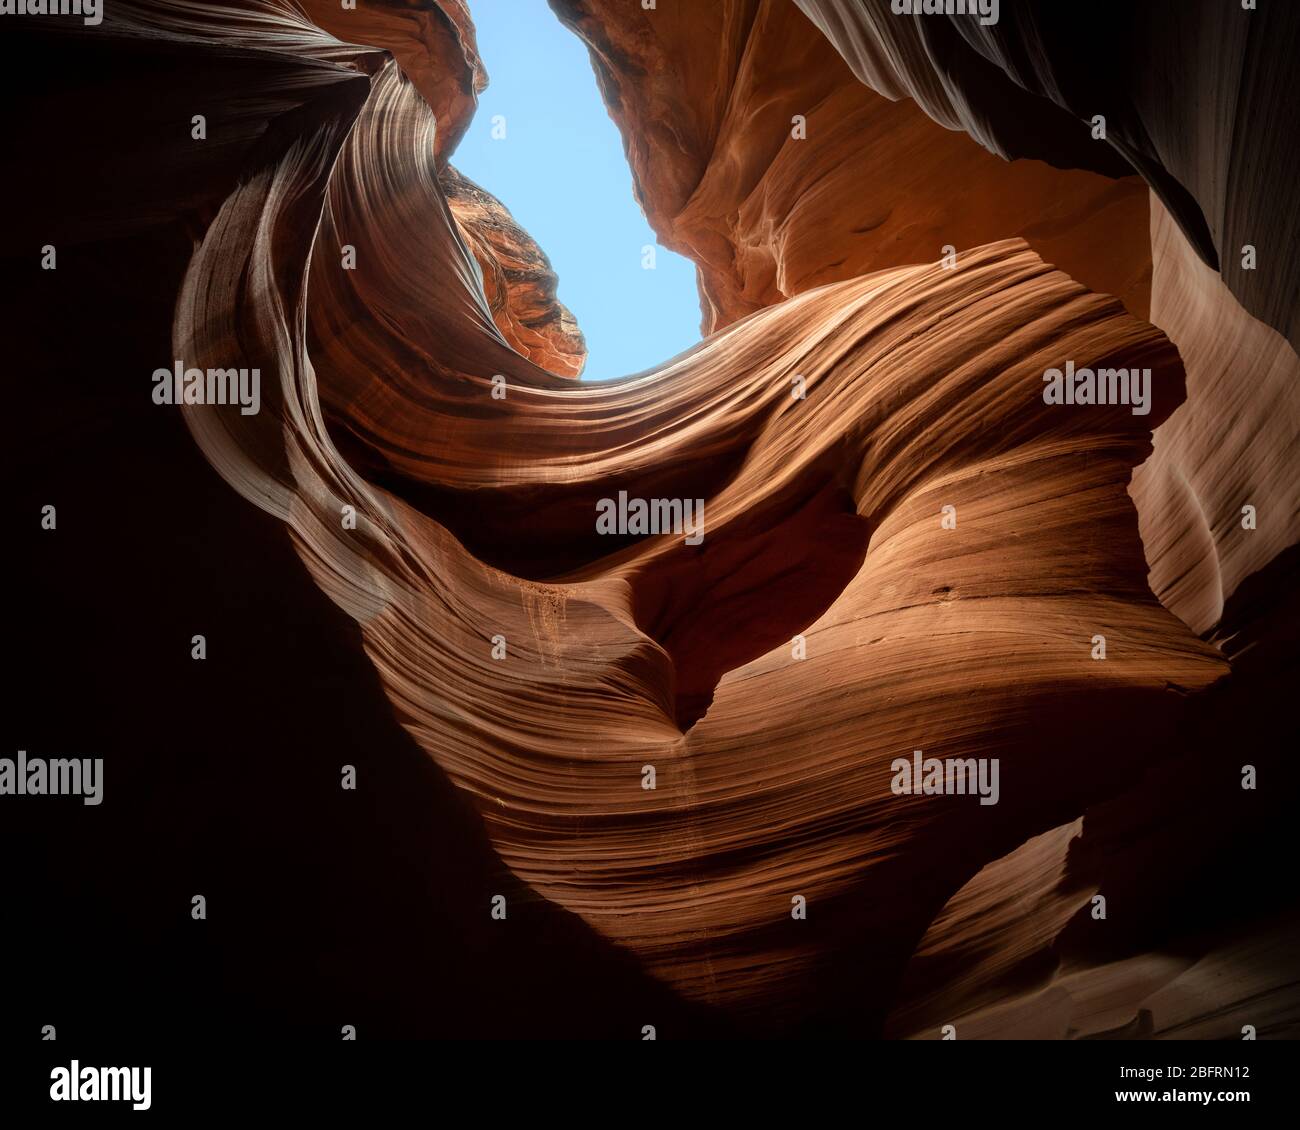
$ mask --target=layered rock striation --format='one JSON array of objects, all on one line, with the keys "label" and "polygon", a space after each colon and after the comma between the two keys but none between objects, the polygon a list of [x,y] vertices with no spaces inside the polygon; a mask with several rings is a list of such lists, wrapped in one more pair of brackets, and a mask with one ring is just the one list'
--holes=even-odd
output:
[{"label": "layered rock striation", "polygon": [[[176,176],[115,185],[77,221],[100,238],[178,211],[194,237],[171,325],[173,354],[196,368],[256,367],[264,377],[260,412],[186,404],[183,419],[208,465],[247,502],[279,521],[314,583],[350,620],[398,721],[472,806],[492,848],[521,883],[590,927],[681,997],[765,1031],[843,1024],[914,1036],[959,1017],[984,1035],[1215,1034],[1215,970],[1256,953],[1230,916],[1176,969],[1155,956],[1162,914],[1129,914],[1112,933],[1086,932],[1097,893],[1138,904],[1137,863],[1171,874],[1203,804],[1241,800],[1230,718],[1277,710],[1295,529],[1296,356],[1286,338],[1287,266],[1240,278],[1225,254],[1255,224],[1286,237],[1273,143],[1257,168],[1205,124],[1190,152],[1176,153],[1146,89],[1104,88],[1114,146],[1095,146],[1083,124],[1075,50],[1035,4],[994,30],[887,18],[886,4],[738,0],[708,7],[553,0],[560,17],[586,40],[654,230],[698,263],[706,340],[679,358],[631,378],[581,385],[584,344],[544,255],[499,202],[449,164],[484,80],[467,7],[444,0],[371,6],[361,15],[267,0],[230,7],[122,0],[98,33],[153,72],[203,73],[211,142],[175,159]],[[1066,366],[1148,374],[1146,404],[1049,403],[1043,375]],[[1267,96],[1235,70],[1171,43],[1159,66],[1245,112]],[[898,761],[918,757],[995,769],[995,794],[900,790]],[[632,500],[690,506],[691,528],[603,530],[598,518]],[[1297,1005],[1285,978],[1268,973],[1232,1001],[1263,994],[1272,1026],[1294,1025]],[[157,121],[145,82],[100,78],[108,107]],[[1276,48],[1224,29],[1268,77]],[[1256,935],[1275,963],[1289,936],[1285,923]],[[1277,765],[1273,722],[1261,723],[1261,765]]]}]

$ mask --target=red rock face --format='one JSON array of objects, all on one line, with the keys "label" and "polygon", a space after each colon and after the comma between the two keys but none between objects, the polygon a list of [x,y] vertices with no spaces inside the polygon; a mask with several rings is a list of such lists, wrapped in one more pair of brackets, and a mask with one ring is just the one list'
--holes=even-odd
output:
[{"label": "red rock face", "polygon": [[437,123],[433,149],[440,166],[453,151],[472,119],[479,95],[489,80],[477,51],[473,26],[466,0],[372,0],[347,7],[335,0],[302,0],[301,6],[313,24],[343,41],[387,50],[418,89]]},{"label": "red rock face", "polygon": [[[1251,314],[1277,329],[1296,347],[1300,267],[1281,249],[1294,247],[1300,223],[1289,196],[1274,189],[1294,179],[1293,129],[1296,101],[1283,93],[1290,86],[1288,53],[1300,39],[1300,9],[1290,4],[1265,5],[1262,9],[1207,0],[1155,0],[1100,15],[1080,5],[1009,4],[996,24],[963,17],[897,17],[889,0],[797,0],[866,83],[891,98],[913,97],[930,116],[951,129],[964,129],[992,151],[1010,157],[1036,156],[1060,164],[1113,172],[1128,166],[1143,174],[1205,262],[1220,272],[1232,293]],[[1247,267],[1247,246],[1277,251]]]},{"label": "red rock face", "polygon": [[668,1],[652,10],[605,0],[553,0],[557,14],[587,42],[606,102],[621,129],[639,200],[660,241],[699,263],[704,333],[711,333],[766,305],[822,285],[898,264],[939,260],[947,252],[1010,236],[1024,237],[1038,253],[1094,289],[1118,295],[1133,312],[1145,317],[1150,289],[1145,187],[1134,176],[1117,180],[1026,160],[1009,165],[959,133],[936,130],[912,102],[891,101],[857,82],[826,38],[790,3],[779,0],[735,0],[704,6]]},{"label": "red rock face", "polygon": [[571,313],[556,297],[557,278],[544,253],[516,222],[501,202],[448,165],[439,175],[440,186],[463,239],[471,249],[483,275],[483,289],[499,331],[517,352],[554,374],[575,377],[581,373],[586,357],[585,341]]},{"label": "red rock face", "polygon": [[[1280,753],[1295,533],[1296,354],[1244,305],[1273,317],[1286,270],[1268,274],[1259,301],[1216,276],[1168,170],[1046,124],[1074,120],[1005,60],[1023,46],[1040,81],[1070,65],[1052,22],[1010,20],[998,39],[882,16],[887,5],[739,0],[711,6],[552,0],[560,17],[586,41],[653,229],[698,264],[706,339],[684,356],[633,378],[579,385],[584,345],[543,253],[494,198],[449,164],[484,80],[464,4],[373,5],[353,23],[329,6],[257,1],[237,14],[154,1],[123,5],[104,26],[161,66],[226,57],[212,101],[231,121],[189,190],[126,186],[104,215],[141,215],[176,191],[195,244],[178,277],[170,347],[192,367],[259,366],[261,412],[187,404],[183,420],[205,463],[256,512],[270,514],[372,668],[393,717],[453,786],[510,876],[704,1015],[772,1034],[850,1026],[904,1038],[956,1023],[967,1036],[1235,1035],[1251,1015],[1284,1032],[1300,1010],[1285,954],[1295,935],[1284,900],[1262,926],[1231,902],[1195,926],[1174,912],[1178,895],[1212,883],[1243,825],[1279,827],[1291,776]],[[1044,375],[1065,367],[1150,371],[1148,408],[1048,402]],[[980,767],[980,796],[900,786],[913,758]],[[600,526],[630,500],[676,502],[685,521],[670,531]],[[1239,784],[1244,760],[1272,777],[1259,802]],[[1258,720],[1249,755],[1233,739],[1241,717]]]},{"label": "red rock face", "polygon": [[[1162,601],[1198,632],[1208,632],[1220,624],[1226,603],[1246,580],[1264,570],[1296,541],[1300,491],[1288,457],[1296,449],[1300,416],[1300,360],[1285,339],[1246,313],[1210,269],[1198,259],[1168,212],[1153,200],[1151,240],[1156,267],[1152,316],[1178,347],[1188,372],[1188,400],[1156,434],[1154,455],[1135,473],[1132,490],[1142,518],[1142,532],[1152,570],[1151,586]],[[1243,512],[1253,507],[1254,519]]]}]

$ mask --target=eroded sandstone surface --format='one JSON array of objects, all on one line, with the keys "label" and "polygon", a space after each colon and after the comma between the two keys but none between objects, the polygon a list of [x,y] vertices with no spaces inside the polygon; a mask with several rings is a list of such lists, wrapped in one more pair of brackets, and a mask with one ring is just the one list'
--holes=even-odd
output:
[{"label": "eroded sandstone surface", "polygon": [[[152,75],[201,73],[210,140],[178,153],[148,135],[181,127],[142,82],[85,71],[112,113],[137,116],[137,151],[172,171],[120,176],[64,226],[89,243],[178,223],[192,240],[174,279],[171,353],[195,366],[257,366],[264,378],[261,412],[187,404],[183,418],[206,467],[282,529],[314,585],[346,615],[399,724],[473,808],[493,852],[528,890],[571,914],[681,998],[763,1031],[843,1024],[912,1037],[955,1022],[966,1036],[1235,1035],[1243,1023],[1294,1031],[1294,901],[1219,898],[1248,828],[1256,851],[1279,848],[1288,793],[1286,671],[1294,663],[1297,393],[1294,183],[1276,107],[1292,16],[1255,14],[1256,27],[1193,4],[1202,37],[1172,35],[1159,12],[1109,30],[1117,52],[1151,62],[1130,88],[1092,67],[1091,40],[1051,3],[1025,4],[992,29],[948,19],[896,20],[884,0],[661,0],[654,11],[606,0],[551,0],[558,17],[586,42],[648,219],[662,242],[698,263],[704,340],[686,355],[632,378],[581,384],[585,345],[544,254],[490,191],[455,172],[454,153],[487,78],[473,42],[473,2],[427,0],[362,6],[252,0],[235,7],[121,0],[95,38],[60,30],[82,52],[126,52]],[[913,754],[1000,764],[998,803],[891,789],[895,761]],[[1065,365],[1150,371],[1151,407],[1044,403],[1043,373]],[[699,501],[704,537],[600,533],[593,517],[617,495]],[[117,170],[118,139],[89,134],[83,167]],[[1110,114],[1110,143],[1089,136],[1092,107]],[[1247,241],[1262,251],[1255,273],[1233,266]],[[1247,761],[1268,787],[1241,788]]]}]

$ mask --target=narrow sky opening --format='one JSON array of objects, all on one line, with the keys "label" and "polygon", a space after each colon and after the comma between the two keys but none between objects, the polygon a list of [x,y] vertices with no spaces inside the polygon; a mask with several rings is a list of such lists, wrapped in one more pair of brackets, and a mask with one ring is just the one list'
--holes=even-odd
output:
[{"label": "narrow sky opening", "polygon": [[[582,380],[605,380],[647,369],[678,354],[699,340],[700,313],[694,263],[659,246],[634,197],[631,176],[618,130],[605,109],[585,45],[559,21],[544,0],[470,0],[478,46],[490,79],[470,127],[450,160],[457,169],[498,198],[545,252],[558,276],[558,297],[574,314],[589,349]],[[505,138],[493,138],[493,118],[504,117]],[[643,268],[645,246],[654,246],[654,269]]]}]

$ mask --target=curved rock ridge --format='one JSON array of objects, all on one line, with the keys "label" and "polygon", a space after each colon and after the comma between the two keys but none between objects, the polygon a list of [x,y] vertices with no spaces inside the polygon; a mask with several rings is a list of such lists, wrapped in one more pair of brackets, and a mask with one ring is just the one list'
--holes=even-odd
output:
[{"label": "curved rock ridge", "polygon": [[[1059,965],[1051,948],[1071,920],[1097,894],[1096,884],[1082,883],[1069,873],[1067,858],[1072,844],[1083,831],[1083,820],[1077,820],[1034,837],[1003,858],[987,864],[954,895],[930,924],[913,955],[899,991],[899,1002],[886,1023],[886,1034],[936,1038],[947,1023],[957,1027],[957,1038],[968,1037],[966,1019],[980,1010],[1004,1002],[1029,982],[1048,979]],[[1058,1038],[1067,1034],[1064,1030],[1052,1034]]]},{"label": "curved rock ridge", "polygon": [[448,164],[439,174],[440,186],[463,238],[471,249],[483,276],[483,289],[499,331],[516,351],[546,370],[562,376],[580,376],[586,359],[586,342],[571,312],[556,298],[558,280],[545,254],[500,201]]},{"label": "curved rock ridge", "polygon": [[[379,73],[329,178],[326,222],[350,229],[353,214],[389,199],[390,224],[357,234],[358,270],[315,256],[308,296],[275,281],[298,278],[315,235],[299,214],[327,191],[321,165],[291,146],[277,167],[232,194],[195,255],[178,310],[175,349],[199,366],[236,353],[280,375],[257,418],[195,405],[185,412],[203,452],[233,487],[283,519],[317,583],[356,620],[401,722],[476,805],[501,859],[534,890],[583,918],[688,997],[778,1022],[839,1009],[881,1011],[911,947],[937,909],[981,865],[1106,795],[1169,740],[1187,689],[1213,684],[1226,665],[1150,596],[1127,481],[1156,424],[1182,399],[1181,363],[1162,334],[1048,267],[1018,240],[962,251],[959,268],[901,267],[817,289],[749,317],[658,371],[582,389],[533,367],[502,342],[440,187],[430,139],[434,120],[414,87],[391,65]],[[1061,360],[1152,368],[1153,413],[1045,405],[1042,372]],[[593,532],[597,502],[618,492],[703,500],[708,521],[701,546],[671,535],[611,543]],[[1000,759],[1001,801],[894,794],[892,762],[916,748],[934,756]],[[367,484],[330,439],[324,407],[405,491]],[[472,504],[475,536],[540,578],[483,563],[438,519],[460,519]],[[847,539],[828,567],[800,569],[802,556]],[[425,304],[422,278],[442,279],[442,302]],[[1111,641],[1106,664],[1089,658],[1097,633]],[[564,577],[555,577],[555,541],[569,541]],[[1093,769],[1082,779],[1057,770],[1085,757]],[[347,316],[347,299],[371,311],[365,323]],[[957,529],[941,527],[942,507],[956,507]],[[507,377],[506,399],[493,399],[493,375]],[[519,527],[525,506],[545,528]],[[320,348],[305,349],[304,315]]]},{"label": "curved rock ridge", "polygon": [[[586,344],[571,313],[556,298],[557,279],[545,255],[530,236],[519,227],[501,202],[446,163],[467,129],[488,78],[476,48],[474,27],[464,0],[390,0],[343,9],[335,0],[307,0],[305,11],[317,25],[343,41],[387,49],[433,113],[436,125],[428,139],[439,167],[443,191],[483,275],[483,286],[495,323],[510,346],[558,375],[578,377],[585,362]],[[383,223],[378,213],[361,217],[366,225]]]},{"label": "curved rock ridge", "polygon": [[[1286,457],[1297,449],[1296,352],[1300,271],[1290,250],[1300,237],[1300,219],[1285,186],[1297,182],[1294,147],[1284,139],[1300,129],[1300,104],[1290,86],[1290,61],[1300,43],[1300,7],[1275,4],[1253,11],[1208,0],[1088,8],[1029,0],[1002,8],[996,24],[961,15],[895,16],[890,0],[798,0],[799,6],[835,46],[860,80],[891,99],[913,99],[935,122],[965,131],[996,154],[1115,173],[1115,156],[1142,174],[1153,188],[1150,244],[1158,281],[1150,315],[1180,347],[1189,372],[1188,402],[1157,437],[1155,457],[1137,472],[1133,487],[1156,593],[1198,632],[1216,627],[1226,597],[1300,539],[1300,509]],[[1246,505],[1269,514],[1263,525],[1242,528]],[[1094,136],[1098,114],[1104,119],[1105,138]],[[1193,255],[1209,266],[1196,271]],[[1213,286],[1214,269],[1226,285]]]},{"label": "curved rock ridge", "polygon": [[[1002,5],[996,24],[964,16],[898,16],[889,0],[795,0],[837,48],[862,81],[891,98],[912,97],[925,112],[948,128],[962,128],[992,151],[1008,157],[1029,157],[1117,174],[1116,157],[1143,175],[1203,260],[1216,270],[1244,308],[1300,347],[1300,266],[1292,251],[1300,240],[1300,219],[1289,191],[1300,172],[1292,139],[1300,130],[1300,100],[1294,92],[1293,61],[1300,42],[1300,6],[1267,3],[1250,10],[1217,0],[1150,0],[1141,4],[1081,5],[1035,0]],[[1104,117],[1105,139],[1093,140],[1097,115]]]},{"label": "curved rock ridge", "polygon": [[[638,200],[661,243],[695,260],[698,265],[705,335],[763,307],[819,286],[902,263],[939,261],[947,252],[1011,236],[1024,237],[1038,253],[1096,291],[1118,295],[1133,314],[1146,317],[1150,277],[1146,196],[1139,181],[1051,167],[1039,161],[1001,161],[961,134],[938,128],[910,102],[891,101],[857,82],[825,36],[788,0],[728,0],[710,5],[664,0],[652,10],[614,0],[550,0],[559,17],[586,41],[610,114],[621,130]],[[1103,173],[1132,172],[1114,161]]]},{"label": "curved rock ridge", "polygon": [[1220,623],[1225,603],[1247,578],[1263,570],[1288,547],[1300,542],[1300,486],[1292,461],[1300,446],[1300,357],[1283,337],[1246,313],[1214,272],[1200,261],[1166,210],[1153,198],[1151,238],[1155,268],[1152,317],[1178,347],[1187,369],[1188,399],[1156,433],[1153,455],[1135,473],[1131,491],[1138,507],[1154,593],[1196,631],[1205,633]]},{"label": "curved rock ridge", "polygon": [[488,86],[488,76],[476,49],[475,31],[466,0],[363,0],[349,8],[337,0],[297,0],[313,23],[340,40],[388,50],[417,88],[436,117],[437,127],[433,140],[435,156],[441,166],[456,147],[472,119],[479,94]]}]

